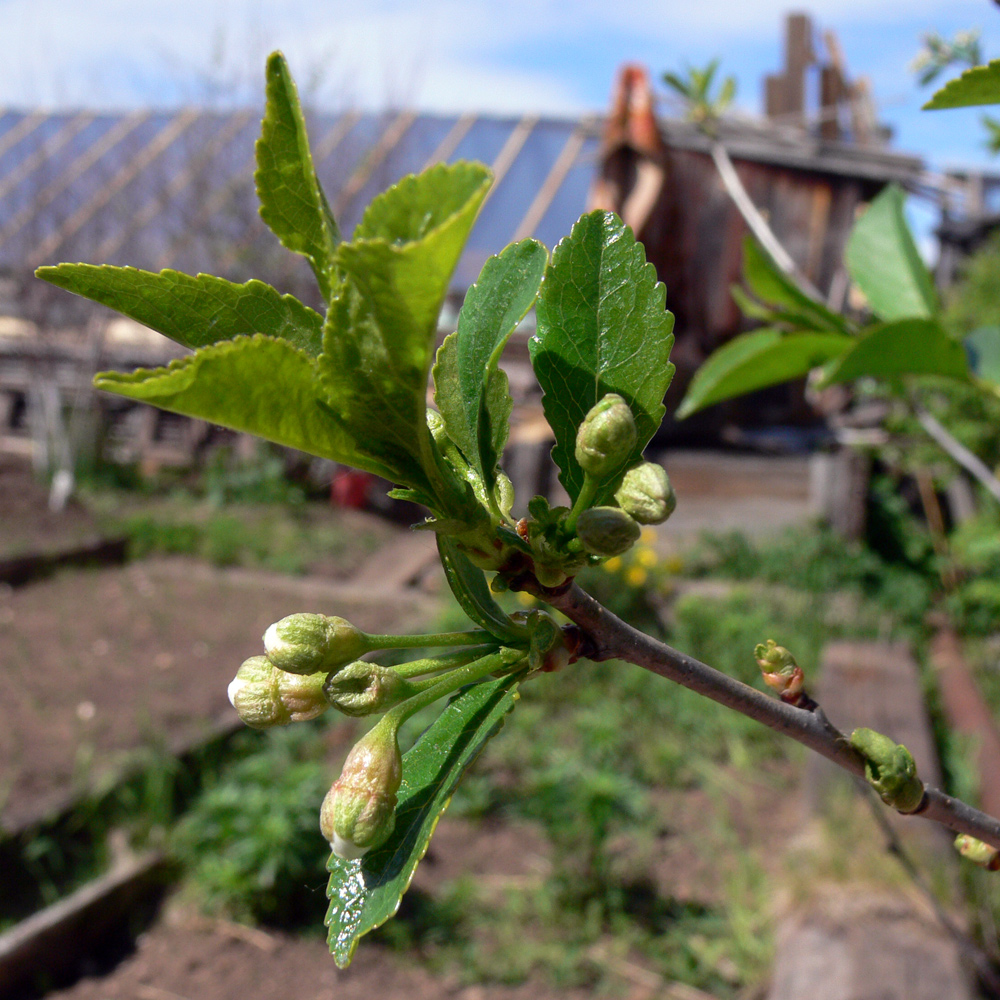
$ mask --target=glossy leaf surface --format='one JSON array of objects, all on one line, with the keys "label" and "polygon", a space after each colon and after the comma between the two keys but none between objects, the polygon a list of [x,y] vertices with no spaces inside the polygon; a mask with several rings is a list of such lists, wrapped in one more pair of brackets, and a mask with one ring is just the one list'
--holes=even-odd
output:
[{"label": "glossy leaf surface", "polygon": [[934,94],[930,101],[922,107],[926,110],[933,110],[996,104],[1000,103],[1000,60],[992,60],[988,65],[971,68],[955,79],[949,82]]},{"label": "glossy leaf surface", "polygon": [[387,842],[359,860],[347,861],[332,855],[328,864],[330,904],[326,918],[329,947],[339,968],[348,966],[361,937],[394,915],[423,855],[439,818],[462,775],[501,726],[516,701],[517,680],[509,675],[472,686],[459,693],[403,757],[403,778],[398,797],[395,830]]},{"label": "glossy leaf surface", "polygon": [[257,167],[254,177],[260,204],[260,216],[285,247],[306,257],[312,266],[325,301],[330,302],[334,287],[333,255],[340,238],[339,231],[315,171],[309,146],[305,123],[297,91],[283,55],[277,51],[268,58],[266,70],[266,105],[261,134],[255,148]]},{"label": "glossy leaf surface", "polygon": [[962,344],[950,337],[936,321],[921,319],[905,319],[877,326],[857,341],[829,370],[825,379],[826,384],[849,381],[860,377],[891,378],[896,376],[926,374],[965,379],[969,376],[968,359]]},{"label": "glossy leaf surface", "polygon": [[582,487],[584,475],[574,456],[577,429],[588,411],[607,393],[619,393],[631,405],[638,432],[636,445],[615,470],[602,480],[596,503],[605,502],[614,492],[626,468],[636,462],[664,416],[663,398],[675,370],[668,357],[673,343],[673,317],[665,308],[666,291],[629,228],[614,213],[598,211],[583,216],[554,251],[536,306],[538,328],[529,345],[532,363],[543,392],[543,409],[557,441],[551,455],[560,469],[560,480],[574,500]]},{"label": "glossy leaf surface", "polygon": [[320,389],[315,362],[306,353],[281,340],[260,336],[240,337],[209,346],[162,369],[139,369],[133,373],[103,372],[95,378],[95,387],[156,405],[163,409],[207,420],[236,430],[256,434],[268,440],[386,476],[389,470],[359,453],[348,435],[324,413],[317,401]]},{"label": "glossy leaf surface", "polygon": [[929,318],[936,314],[939,307],[931,276],[920,255],[904,215],[905,194],[897,185],[890,185],[877,196],[856,225],[848,242],[845,259],[852,279],[866,296],[874,314],[884,322],[911,317]]},{"label": "glossy leaf surface", "polygon": [[322,317],[290,295],[282,295],[265,283],[255,280],[237,284],[206,274],[194,276],[171,270],[154,273],[128,267],[82,264],[62,264],[38,269],[37,275],[48,282],[109,307],[191,349],[195,349],[242,335],[260,334],[283,339],[314,357],[321,351]]},{"label": "glossy leaf surface", "polygon": [[488,259],[477,281],[468,291],[459,316],[457,330],[440,349],[434,372],[437,404],[449,435],[490,490],[494,486],[497,465],[506,441],[512,406],[506,375],[498,366],[500,356],[512,332],[534,304],[548,259],[544,246],[533,239],[508,246],[501,254]]},{"label": "glossy leaf surface", "polygon": [[373,202],[357,231],[355,241],[338,246],[337,263],[345,276],[327,313],[320,366],[327,404],[363,453],[396,470],[393,480],[433,495],[440,492],[426,419],[426,389],[440,309],[452,274],[490,182],[490,171],[480,165],[460,164],[453,167],[438,167],[416,177],[408,177]]},{"label": "glossy leaf surface", "polygon": [[841,334],[825,333],[803,333],[783,335],[778,330],[766,329],[740,335],[713,353],[697,371],[677,412],[678,419],[682,419],[710,405],[763,388],[805,376],[813,369],[823,365],[842,354],[856,342],[853,338]]}]

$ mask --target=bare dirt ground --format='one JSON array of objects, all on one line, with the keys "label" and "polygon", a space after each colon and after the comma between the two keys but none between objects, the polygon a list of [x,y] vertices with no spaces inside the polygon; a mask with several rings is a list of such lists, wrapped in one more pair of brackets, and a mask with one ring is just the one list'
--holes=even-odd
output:
[{"label": "bare dirt ground", "polygon": [[56,513],[48,509],[48,490],[33,474],[30,464],[21,459],[0,455],[0,557],[10,557],[36,553],[50,553],[72,548],[97,538],[99,534],[96,523],[83,505],[71,499],[63,511]]},{"label": "bare dirt ground", "polygon": [[0,701],[0,757],[4,762],[0,824],[14,830],[38,818],[142,747],[176,748],[236,718],[225,691],[243,658],[262,652],[261,637],[269,623],[293,611],[336,613],[371,631],[393,630],[426,603],[417,595],[410,603],[388,602],[329,583],[238,571],[221,571],[188,559],[145,561],[120,568],[66,571],[51,579],[0,594],[0,662],[3,666],[5,696]]},{"label": "bare dirt ground", "polygon": [[[334,996],[339,1000],[369,1000],[374,997],[426,1000],[439,997],[455,997],[465,1000],[543,1000],[556,996],[570,1000],[590,995],[574,989],[557,993],[532,981],[514,987],[491,985],[466,986],[455,976],[434,975],[420,962],[365,938],[348,970],[337,969],[321,937],[297,937],[200,917],[181,907],[168,905],[159,921],[138,939],[136,951],[110,974],[83,979],[70,988],[49,995],[50,1000],[310,1000]],[[410,891],[427,892],[444,881],[467,873],[501,887],[543,877],[548,869],[543,838],[530,827],[495,824],[477,825],[444,817]]]}]

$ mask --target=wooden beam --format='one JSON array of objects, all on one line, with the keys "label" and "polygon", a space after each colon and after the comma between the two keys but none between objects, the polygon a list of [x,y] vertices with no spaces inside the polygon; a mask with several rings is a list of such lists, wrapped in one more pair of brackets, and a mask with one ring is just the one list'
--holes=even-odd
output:
[{"label": "wooden beam", "polygon": [[[128,226],[104,240],[97,249],[95,255],[97,259],[106,260],[113,256],[134,234],[147,226],[204,168],[207,164],[254,116],[252,112],[246,111],[232,115],[226,123],[199,152],[185,168],[174,174],[164,188],[131,219]],[[158,262],[157,267],[167,266]]]},{"label": "wooden beam", "polygon": [[414,111],[403,111],[398,114],[369,151],[338,193],[333,206],[334,218],[338,218],[345,213],[351,203],[390,153],[398,144],[417,116]]},{"label": "wooden beam", "polygon": [[45,120],[50,116],[41,112],[34,112],[25,116],[0,137],[0,156],[5,153],[33,131]]},{"label": "wooden beam", "polygon": [[45,240],[35,251],[31,266],[35,267],[56,256],[56,251],[73,236],[99,211],[167,149],[199,117],[199,112],[189,108],[174,116],[152,139],[147,145],[124,169],[113,176],[109,182],[65,221],[60,229]]},{"label": "wooden beam", "polygon": [[39,192],[0,231],[0,246],[21,230],[28,221],[74,183],[116,145],[120,143],[152,114],[149,110],[133,113],[121,119],[96,142],[70,163],[66,169],[52,182]]},{"label": "wooden beam", "polygon": [[0,200],[4,197],[36,169],[52,157],[95,119],[91,112],[82,112],[65,123],[56,134],[39,146],[32,155],[26,158],[0,180]]},{"label": "wooden beam", "polygon": [[446,136],[425,162],[422,169],[425,170],[440,162],[447,162],[471,128],[477,119],[476,115],[469,113],[464,113],[456,121]]},{"label": "wooden beam", "polygon": [[540,223],[569,172],[575,164],[589,133],[589,126],[582,122],[573,131],[568,138],[545,180],[515,231],[512,240],[516,242],[531,236]]},{"label": "wooden beam", "polygon": [[493,184],[488,192],[483,204],[486,204],[498,188],[501,182],[521,151],[531,132],[538,123],[538,116],[525,116],[518,123],[508,137],[491,166],[494,177]]}]

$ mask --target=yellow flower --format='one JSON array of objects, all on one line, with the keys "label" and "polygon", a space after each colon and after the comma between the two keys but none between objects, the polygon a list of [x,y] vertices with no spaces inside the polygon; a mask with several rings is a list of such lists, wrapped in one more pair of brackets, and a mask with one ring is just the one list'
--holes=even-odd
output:
[{"label": "yellow flower", "polygon": [[618,555],[610,558],[603,563],[603,568],[609,572],[614,573],[618,572],[622,566],[622,560]]},{"label": "yellow flower", "polygon": [[652,548],[646,547],[641,547],[637,549],[635,556],[635,561],[638,565],[648,569],[654,567],[658,561],[658,557],[656,553]]},{"label": "yellow flower", "polygon": [[626,574],[626,580],[629,585],[633,587],[640,587],[645,583],[648,577],[647,571],[639,566],[632,565],[628,570]]},{"label": "yellow flower", "polygon": [[657,537],[657,533],[655,529],[651,527],[646,527],[642,529],[640,536],[640,541],[646,545],[653,545],[655,542]]}]

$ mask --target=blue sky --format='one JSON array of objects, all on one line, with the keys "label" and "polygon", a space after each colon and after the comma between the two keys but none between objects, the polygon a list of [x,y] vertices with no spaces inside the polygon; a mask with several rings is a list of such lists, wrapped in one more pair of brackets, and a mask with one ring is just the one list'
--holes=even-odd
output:
[{"label": "blue sky", "polygon": [[[541,0],[144,0],[141,15],[134,0],[0,0],[0,104],[8,106],[90,106],[121,108],[146,104],[171,105],[198,100],[214,77],[228,101],[256,102],[264,55],[274,47],[284,49],[301,84],[313,75],[321,80],[315,97],[329,106],[413,105],[428,110],[574,114],[605,109],[616,66],[625,60],[645,62],[653,72],[718,58],[739,83],[738,104],[748,112],[760,111],[761,77],[780,68],[782,19],[789,6],[782,0],[585,0],[558,3]],[[924,98],[907,67],[928,28],[950,35],[963,28],[981,27],[985,54],[1000,57],[1000,7],[987,0],[817,0],[799,8],[811,13],[818,28],[837,31],[851,72],[870,76],[883,118],[896,126],[898,147],[926,156],[934,166],[977,164],[1000,166],[982,151],[977,112],[919,113]]]}]

